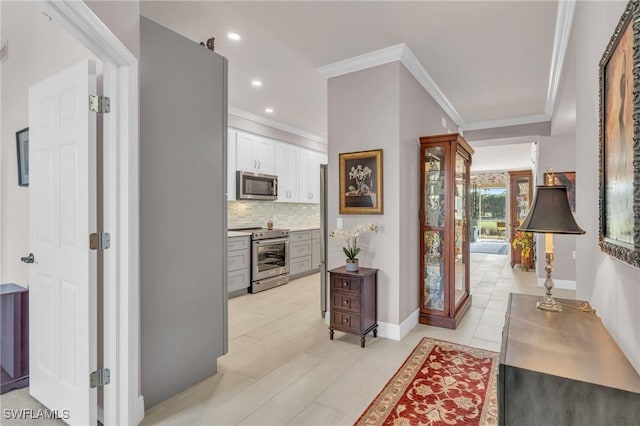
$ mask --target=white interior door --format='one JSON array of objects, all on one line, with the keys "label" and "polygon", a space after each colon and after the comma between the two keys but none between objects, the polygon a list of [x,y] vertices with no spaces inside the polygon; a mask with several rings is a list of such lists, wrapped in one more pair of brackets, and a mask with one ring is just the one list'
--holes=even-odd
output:
[{"label": "white interior door", "polygon": [[30,169],[30,245],[35,261],[30,267],[29,281],[30,349],[30,393],[47,407],[58,411],[70,425],[95,425],[97,408],[96,389],[90,389],[89,378],[90,372],[96,369],[97,337],[96,254],[89,249],[89,234],[96,231],[96,116],[88,108],[89,93],[95,93],[96,85],[95,62],[84,61],[31,87],[29,93]]}]

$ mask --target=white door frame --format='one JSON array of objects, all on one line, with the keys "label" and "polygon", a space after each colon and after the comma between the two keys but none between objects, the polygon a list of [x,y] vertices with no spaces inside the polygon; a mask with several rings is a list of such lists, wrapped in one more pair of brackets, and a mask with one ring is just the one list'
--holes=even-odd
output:
[{"label": "white door frame", "polygon": [[139,364],[139,235],[138,156],[139,146],[138,123],[138,60],[84,2],[65,0],[45,0],[40,3],[42,10],[83,44],[103,63],[103,95],[111,97],[111,113],[104,115],[103,155],[104,231],[111,233],[111,247],[104,252],[104,366],[111,369],[111,384],[104,386],[104,425],[137,425],[144,416],[144,401],[140,391]]}]

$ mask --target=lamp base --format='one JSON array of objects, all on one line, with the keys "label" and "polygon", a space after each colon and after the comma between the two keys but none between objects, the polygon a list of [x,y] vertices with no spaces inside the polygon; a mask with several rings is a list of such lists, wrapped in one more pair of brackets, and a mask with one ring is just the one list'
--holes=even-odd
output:
[{"label": "lamp base", "polygon": [[543,310],[551,311],[556,312],[560,312],[563,310],[562,309],[559,303],[555,301],[555,299],[551,296],[545,296],[537,302],[537,308]]}]

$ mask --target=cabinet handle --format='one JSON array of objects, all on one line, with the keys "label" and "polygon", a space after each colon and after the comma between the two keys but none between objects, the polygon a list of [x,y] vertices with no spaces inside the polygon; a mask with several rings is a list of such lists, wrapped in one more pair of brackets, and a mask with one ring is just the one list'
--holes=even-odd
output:
[{"label": "cabinet handle", "polygon": [[344,300],[344,304],[347,305],[349,304],[349,301],[348,300]]},{"label": "cabinet handle", "polygon": [[349,321],[348,317],[347,319],[346,317],[343,321],[344,323],[348,323]]},{"label": "cabinet handle", "polygon": [[349,283],[347,282],[343,282],[343,287],[348,287]]},{"label": "cabinet handle", "polygon": [[257,161],[258,165],[258,169],[262,168],[261,167],[261,163],[260,160]]}]

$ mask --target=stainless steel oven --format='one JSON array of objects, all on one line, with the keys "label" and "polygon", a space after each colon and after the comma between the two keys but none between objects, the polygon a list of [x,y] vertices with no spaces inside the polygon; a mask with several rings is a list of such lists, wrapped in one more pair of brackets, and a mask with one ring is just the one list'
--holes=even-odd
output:
[{"label": "stainless steel oven", "polygon": [[252,271],[250,292],[255,293],[288,283],[289,279],[289,234],[288,230],[257,230],[252,233]]}]

